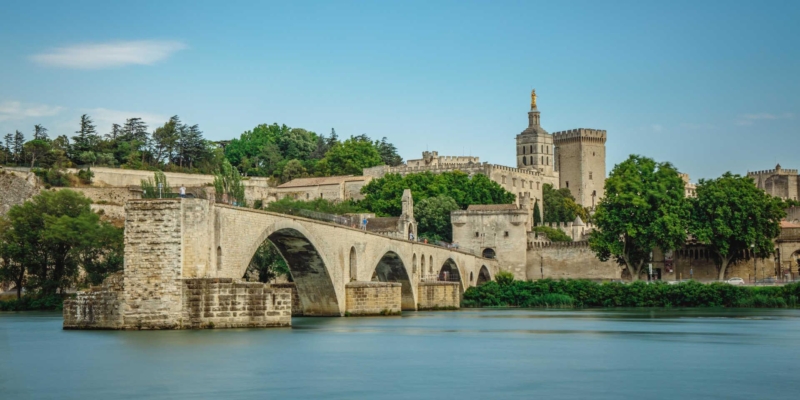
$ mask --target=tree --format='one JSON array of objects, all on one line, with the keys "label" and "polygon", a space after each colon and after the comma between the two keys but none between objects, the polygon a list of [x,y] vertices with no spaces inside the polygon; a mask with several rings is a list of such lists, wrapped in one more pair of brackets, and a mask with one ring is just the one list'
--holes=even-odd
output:
[{"label": "tree", "polygon": [[246,275],[253,273],[257,273],[257,281],[264,283],[268,283],[278,276],[287,276],[291,278],[288,266],[283,258],[273,244],[269,241],[264,241],[258,248],[250,261]]},{"label": "tree", "polygon": [[[11,208],[8,212],[0,242],[4,260],[4,276],[10,272],[16,274],[25,273],[24,277],[19,275],[16,281],[21,282],[26,278],[25,287],[43,296],[55,295],[58,291],[63,294],[65,289],[75,283],[81,263],[81,254],[94,247],[101,247],[99,240],[108,233],[106,223],[100,221],[99,216],[91,211],[90,205],[91,201],[79,193],[68,190],[53,191],[43,191],[31,200]],[[113,238],[116,248],[121,248],[121,234]]]},{"label": "tree", "polygon": [[780,233],[780,220],[786,216],[782,201],[757,188],[752,178],[726,173],[720,177],[712,180],[701,179],[698,183],[695,198],[689,200],[691,207],[690,233],[700,242],[706,245],[712,254],[717,268],[719,280],[723,280],[728,266],[751,256],[766,257],[774,252],[774,240]]},{"label": "tree", "polygon": [[165,198],[172,197],[171,189],[164,173],[160,171],[155,171],[153,179],[141,180],[142,198]]},{"label": "tree", "polygon": [[111,131],[105,136],[106,138],[107,139],[111,141],[115,141],[123,135],[123,130],[121,125],[114,123],[112,126]]},{"label": "tree", "polygon": [[91,119],[86,113],[81,116],[79,130],[75,132],[77,135],[73,137],[73,153],[79,156],[86,152],[94,152],[99,141],[99,138],[96,133],[96,128]]},{"label": "tree", "polygon": [[365,197],[361,202],[362,206],[379,215],[386,216],[399,216],[402,210],[401,200],[403,191],[407,188],[411,190],[415,203],[427,198],[443,195],[451,197],[461,209],[465,209],[472,204],[512,204],[515,200],[515,195],[507,191],[498,184],[482,174],[470,176],[460,171],[454,171],[437,174],[427,172],[407,175],[389,174],[381,178],[373,180],[361,190]]},{"label": "tree", "polygon": [[537,199],[534,205],[534,210],[533,214],[534,220],[534,226],[539,226],[542,222],[541,213],[539,207],[538,199]]},{"label": "tree", "polygon": [[24,242],[20,240],[14,231],[10,220],[6,218],[0,217],[0,282],[10,282],[14,283],[17,293],[17,299],[21,298],[21,293],[26,281],[27,271],[27,266],[24,261],[28,253]]},{"label": "tree", "polygon": [[307,176],[306,170],[303,166],[298,160],[295,159],[290,161],[284,166],[282,176],[282,182],[288,182],[297,178],[301,178]]},{"label": "tree", "polygon": [[4,160],[5,163],[9,163],[10,159],[12,159],[14,155],[14,144],[13,135],[9,133],[4,136],[5,144],[6,157]]},{"label": "tree", "polygon": [[554,189],[551,184],[544,184],[542,187],[543,192],[544,218],[544,222],[573,222],[579,215],[583,221],[587,220],[588,215],[584,208],[577,204],[574,197],[568,188]]},{"label": "tree", "polygon": [[40,157],[50,151],[50,145],[47,140],[41,139],[34,139],[24,144],[23,148],[26,155],[30,156],[31,163],[30,167],[32,168],[36,165],[37,157]]},{"label": "tree", "polygon": [[401,156],[397,152],[397,148],[392,144],[388,142],[386,137],[383,137],[381,141],[375,141],[374,144],[378,151],[384,164],[391,166],[397,166],[401,164],[403,160]]},{"label": "tree", "polygon": [[452,241],[452,237],[451,212],[460,209],[460,208],[453,198],[441,195],[424,199],[416,203],[414,209],[414,214],[418,224],[418,232],[421,237],[425,237],[432,241],[443,241],[448,242]]},{"label": "tree", "polygon": [[217,201],[224,202],[223,196],[227,198],[228,203],[234,202],[234,205],[245,206],[246,202],[244,190],[244,186],[242,182],[241,174],[225,159],[222,164],[219,171],[215,173],[214,184],[217,197]]},{"label": "tree", "polygon": [[48,138],[48,133],[47,135],[48,130],[43,126],[39,124],[36,124],[34,128],[34,134],[33,139],[36,140],[47,140]]},{"label": "tree", "polygon": [[572,238],[565,233],[559,229],[553,228],[546,226],[538,226],[533,229],[534,232],[545,234],[550,241],[555,242],[573,242]]},{"label": "tree", "polygon": [[179,117],[175,115],[162,126],[156,129],[152,135],[152,152],[154,160],[156,164],[161,164],[164,158],[170,159],[179,139],[179,131],[182,127]]},{"label": "tree", "polygon": [[620,265],[626,266],[633,280],[637,280],[644,264],[648,262],[653,248],[658,247],[666,251],[682,246],[685,242],[689,210],[684,195],[684,184],[676,169],[668,162],[658,163],[651,159],[632,154],[627,160],[615,166],[605,184],[605,196],[597,208],[594,218],[597,229],[591,235],[589,240],[590,246],[600,260],[605,261],[613,256]]},{"label": "tree", "polygon": [[362,175],[363,169],[380,165],[383,162],[379,153],[370,139],[364,135],[360,135],[339,143],[333,145],[318,165],[321,173],[326,176],[337,175]]},{"label": "tree", "polygon": [[13,150],[15,162],[19,163],[23,158],[24,145],[25,143],[24,136],[18,129],[15,133],[13,143]]}]

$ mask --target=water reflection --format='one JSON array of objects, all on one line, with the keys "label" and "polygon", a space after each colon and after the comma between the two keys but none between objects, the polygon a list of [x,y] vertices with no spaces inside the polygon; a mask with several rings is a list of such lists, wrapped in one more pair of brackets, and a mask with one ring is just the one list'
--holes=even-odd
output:
[{"label": "water reflection", "polygon": [[4,398],[256,398],[359,398],[382,399],[431,398],[501,398],[534,397],[574,399],[597,398],[791,398],[800,387],[796,378],[800,348],[800,310],[661,309],[549,310],[482,309],[447,312],[407,312],[401,317],[349,318],[294,318],[294,328],[145,332],[61,331],[61,315],[44,313],[0,314],[0,390]]}]

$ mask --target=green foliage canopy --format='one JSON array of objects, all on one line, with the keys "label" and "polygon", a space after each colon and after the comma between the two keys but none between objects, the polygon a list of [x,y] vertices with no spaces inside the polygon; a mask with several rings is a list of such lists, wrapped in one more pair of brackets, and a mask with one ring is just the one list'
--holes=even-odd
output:
[{"label": "green foliage canopy", "polygon": [[592,249],[600,259],[604,261],[614,257],[618,263],[627,267],[633,280],[637,280],[644,264],[649,260],[653,248],[658,247],[665,250],[676,249],[685,243],[689,212],[688,205],[684,197],[684,183],[677,171],[670,163],[658,163],[651,159],[632,154],[627,160],[615,166],[605,184],[605,197],[601,201],[594,216],[594,221],[597,228],[591,235],[589,242]]},{"label": "green foliage canopy", "polygon": [[482,174],[470,176],[460,171],[437,174],[427,172],[402,176],[398,174],[388,174],[381,178],[373,180],[361,190],[365,197],[361,202],[362,206],[380,216],[399,216],[402,211],[402,194],[405,189],[410,189],[416,205],[428,197],[445,196],[452,198],[461,210],[472,204],[512,204],[515,200],[515,195],[507,191],[498,184]]},{"label": "green foliage canopy", "polygon": [[452,241],[451,211],[459,210],[460,208],[453,198],[447,196],[441,195],[426,198],[416,203],[414,207],[414,214],[415,218],[418,223],[418,233],[421,238],[426,238],[433,242],[438,241],[443,241],[448,242]]},{"label": "green foliage canopy", "polygon": [[752,178],[739,176],[726,172],[723,176],[710,180],[701,179],[698,183],[695,198],[690,199],[691,210],[690,231],[699,242],[706,244],[713,255],[717,268],[719,280],[723,280],[727,266],[743,259],[753,250],[758,257],[766,257],[772,254],[774,250],[773,240],[780,234],[780,220],[785,217],[782,201],[757,188]]}]

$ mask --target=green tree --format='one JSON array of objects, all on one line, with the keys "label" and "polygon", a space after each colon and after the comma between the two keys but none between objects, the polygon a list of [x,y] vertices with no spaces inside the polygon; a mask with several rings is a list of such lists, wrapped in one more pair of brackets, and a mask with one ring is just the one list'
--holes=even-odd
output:
[{"label": "green tree", "polygon": [[786,216],[781,200],[771,196],[756,187],[752,178],[739,176],[727,172],[722,176],[712,180],[701,179],[698,183],[695,198],[690,199],[691,209],[690,231],[698,241],[706,245],[713,255],[718,273],[718,279],[723,281],[728,265],[747,258],[752,253],[759,257],[767,257],[774,252],[774,240],[780,233],[780,220]]},{"label": "green tree", "polygon": [[246,204],[244,188],[241,175],[227,160],[224,160],[219,171],[215,173],[214,184],[215,190],[218,197],[218,201],[224,202],[224,198],[227,198],[227,202],[231,203],[235,201],[236,205],[245,206]]},{"label": "green tree", "polygon": [[576,203],[575,199],[568,188],[554,189],[551,184],[544,184],[542,188],[543,192],[544,216],[544,222],[550,222],[554,223],[561,222],[573,222],[578,215],[584,221],[586,221],[588,216],[586,210]]},{"label": "green tree", "polygon": [[262,243],[256,251],[251,260],[246,275],[253,272],[257,273],[257,281],[264,283],[268,283],[279,276],[287,276],[291,281],[291,275],[288,266],[285,261],[273,244],[267,240]]},{"label": "green tree", "polygon": [[443,195],[451,197],[461,209],[465,209],[472,204],[510,204],[514,202],[515,195],[507,191],[484,175],[480,174],[470,176],[460,171],[437,174],[427,172],[402,176],[398,174],[388,174],[381,178],[372,180],[369,184],[362,188],[362,192],[365,196],[361,203],[363,207],[381,216],[399,216],[402,210],[401,198],[404,189],[411,189],[415,203],[427,198]]},{"label": "green tree", "polygon": [[539,203],[538,199],[537,199],[534,206],[534,210],[533,214],[534,220],[534,226],[539,226],[542,222],[542,221]]},{"label": "green tree", "polygon": [[164,173],[160,171],[156,171],[154,174],[154,179],[147,178],[147,180],[143,179],[141,180],[142,198],[148,198],[152,199],[159,198],[166,198],[173,197],[170,186]]},{"label": "green tree", "polygon": [[34,126],[34,134],[33,139],[36,140],[47,140],[48,138],[48,129],[43,126],[39,124],[38,124]]},{"label": "green tree", "polygon": [[633,281],[637,280],[644,264],[648,262],[653,248],[658,247],[664,250],[676,249],[685,243],[689,212],[684,195],[684,184],[677,171],[670,163],[658,163],[651,159],[632,154],[627,160],[615,166],[605,184],[605,197],[601,201],[594,216],[597,229],[591,234],[589,242],[592,249],[603,262],[613,256],[619,264],[627,267]]},{"label": "green tree", "polygon": [[572,238],[565,233],[559,229],[553,228],[546,226],[538,226],[533,229],[534,232],[541,233],[545,234],[550,241],[555,242],[573,242]]},{"label": "green tree", "polygon": [[41,139],[34,139],[24,144],[24,152],[29,158],[31,162],[30,167],[33,168],[36,166],[36,161],[44,157],[51,149],[50,144],[47,140]]},{"label": "green tree", "polygon": [[282,174],[282,182],[288,182],[294,179],[301,178],[307,176],[307,172],[300,161],[295,159],[290,161],[284,166]]},{"label": "green tree", "polygon": [[341,175],[362,175],[364,168],[368,168],[380,165],[383,163],[381,156],[371,140],[364,135],[359,135],[348,139],[343,142],[337,143],[333,145],[320,162],[318,166],[322,175],[330,176]]},{"label": "green tree", "polygon": [[418,232],[420,237],[427,238],[432,241],[440,240],[447,242],[452,241],[451,212],[461,209],[452,197],[443,196],[430,197],[415,203],[414,210],[414,216],[418,223]]},{"label": "green tree", "polygon": [[374,144],[379,153],[384,164],[391,166],[397,166],[401,164],[403,160],[401,156],[397,152],[397,148],[393,144],[388,142],[386,137],[384,137],[379,141],[376,140]]},{"label": "green tree", "polygon": [[99,220],[99,216],[91,211],[90,205],[91,201],[81,194],[68,190],[61,190],[56,192],[44,191],[29,201],[11,208],[8,213],[2,238],[4,258],[9,257],[3,268],[10,266],[10,272],[18,273],[24,269],[27,281],[24,285],[32,291],[44,296],[54,295],[58,292],[63,293],[65,289],[76,282],[82,254],[90,248],[100,246],[98,242],[104,231],[105,224]]},{"label": "green tree", "polygon": [[77,155],[80,160],[83,153],[90,152],[94,153],[97,149],[99,138],[96,132],[96,127],[88,114],[83,114],[81,117],[79,130],[75,132],[77,135],[72,137],[72,152]]}]

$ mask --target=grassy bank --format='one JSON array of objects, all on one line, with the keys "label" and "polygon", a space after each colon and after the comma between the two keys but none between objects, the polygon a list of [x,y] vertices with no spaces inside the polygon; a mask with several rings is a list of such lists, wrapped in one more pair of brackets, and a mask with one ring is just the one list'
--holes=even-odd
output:
[{"label": "grassy bank", "polygon": [[616,283],[598,283],[586,280],[557,280],[546,279],[535,281],[512,281],[490,282],[479,287],[471,287],[465,292],[461,307],[653,307],[761,307],[770,308],[797,307],[800,294],[800,282],[784,286],[756,287],[735,286],[724,283],[703,284],[693,281],[672,285],[661,282],[649,284],[645,282],[636,282],[628,284]]},{"label": "grassy bank", "polygon": [[56,295],[51,296],[38,297],[32,296],[24,296],[19,299],[13,296],[0,297],[0,311],[33,311],[37,310],[60,311],[63,307],[63,302],[66,296]]}]

